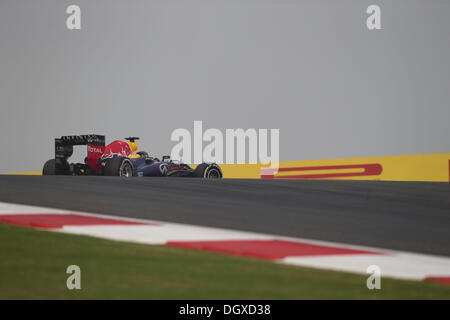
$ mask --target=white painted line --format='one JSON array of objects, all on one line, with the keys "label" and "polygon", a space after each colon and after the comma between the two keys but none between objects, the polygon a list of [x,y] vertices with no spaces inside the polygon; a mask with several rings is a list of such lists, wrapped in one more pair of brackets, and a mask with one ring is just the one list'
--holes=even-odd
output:
[{"label": "white painted line", "polygon": [[366,273],[367,266],[376,265],[380,268],[382,276],[404,279],[417,280],[424,280],[427,276],[434,275],[443,275],[450,276],[450,259],[446,257],[437,257],[418,254],[406,253],[399,253],[395,255],[347,255],[325,256],[291,257],[285,258],[280,262],[301,266],[330,269],[340,271],[359,273]]},{"label": "white painted line", "polygon": [[70,213],[70,211],[59,209],[55,209],[51,208],[41,207],[25,205],[14,204],[10,203],[0,202],[0,214],[59,214],[57,213],[65,214]]},{"label": "white painted line", "polygon": [[147,244],[164,244],[170,241],[206,241],[229,240],[262,239],[273,239],[274,237],[260,234],[229,230],[168,223],[167,223],[158,226],[140,225],[136,225],[122,226],[118,225],[104,226],[65,226],[61,229],[55,231],[82,235],[86,235],[115,240],[128,241]]}]

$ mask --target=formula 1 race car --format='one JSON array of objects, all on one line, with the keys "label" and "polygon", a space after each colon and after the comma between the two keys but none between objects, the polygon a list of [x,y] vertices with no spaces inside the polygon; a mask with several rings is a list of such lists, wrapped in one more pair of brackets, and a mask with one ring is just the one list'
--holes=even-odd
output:
[{"label": "formula 1 race car", "polygon": [[[219,179],[223,176],[220,167],[214,163],[204,163],[200,164],[194,169],[188,165],[180,162],[171,160],[169,156],[163,156],[161,161],[159,158],[150,157],[148,153],[143,151],[137,151],[138,147],[135,141],[140,138],[134,137],[125,138],[126,141],[115,140],[105,147],[105,136],[92,134],[90,135],[63,136],[55,139],[55,158],[49,160],[45,163],[42,171],[43,175],[89,175],[122,176],[128,177],[135,176],[153,177],[157,176],[178,177],[193,177]],[[69,163],[68,159],[73,153],[73,146],[77,145],[87,145],[87,156],[84,163]]]}]

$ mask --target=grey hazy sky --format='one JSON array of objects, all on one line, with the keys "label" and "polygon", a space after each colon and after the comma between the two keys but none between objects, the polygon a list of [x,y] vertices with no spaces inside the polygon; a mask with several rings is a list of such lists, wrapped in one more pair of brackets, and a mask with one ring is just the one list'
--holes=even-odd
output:
[{"label": "grey hazy sky", "polygon": [[[0,171],[40,169],[45,160],[53,156],[53,138],[60,135],[94,133],[105,134],[108,141],[134,134],[141,137],[140,148],[157,155],[168,153],[174,144],[169,135],[176,128],[192,128],[194,120],[203,120],[204,128],[280,128],[280,160],[287,160],[450,152],[450,0],[421,1],[413,0],[380,1],[352,0],[171,0],[121,1],[1,0],[0,8]],[[365,27],[366,9],[369,4],[379,4],[382,10],[382,31],[370,31]],[[66,30],[66,7],[76,3],[82,8],[82,31]]]}]

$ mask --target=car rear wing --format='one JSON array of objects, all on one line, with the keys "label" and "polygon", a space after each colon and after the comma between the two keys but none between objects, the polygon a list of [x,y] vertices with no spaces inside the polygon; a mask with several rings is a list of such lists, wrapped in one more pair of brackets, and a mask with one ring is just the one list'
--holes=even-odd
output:
[{"label": "car rear wing", "polygon": [[82,145],[87,145],[87,152],[88,164],[91,168],[97,172],[101,169],[98,166],[98,161],[99,157],[103,154],[105,147],[105,135],[89,134],[87,135],[80,135],[62,136],[59,138],[55,138],[55,166],[56,172],[63,172],[64,168],[67,164],[67,160],[73,153],[73,146]]}]

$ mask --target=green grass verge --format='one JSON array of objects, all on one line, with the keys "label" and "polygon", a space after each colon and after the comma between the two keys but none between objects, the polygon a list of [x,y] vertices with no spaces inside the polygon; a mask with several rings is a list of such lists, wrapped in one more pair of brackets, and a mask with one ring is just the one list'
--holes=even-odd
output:
[{"label": "green grass verge", "polygon": [[[0,299],[394,299],[450,299],[450,286],[435,283],[397,280],[382,278],[382,290],[367,290],[366,285],[367,276],[277,264],[261,260],[162,246],[154,246],[103,240],[90,237],[56,233],[12,226],[0,223]],[[79,265],[81,269],[81,290],[68,290],[66,286],[66,267],[73,264]]]}]

